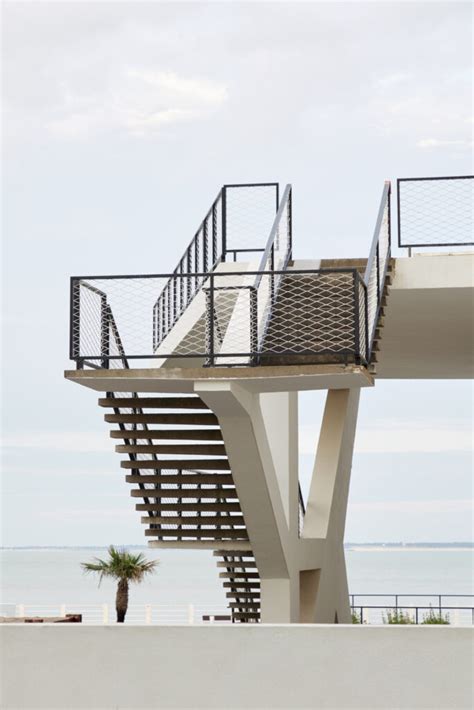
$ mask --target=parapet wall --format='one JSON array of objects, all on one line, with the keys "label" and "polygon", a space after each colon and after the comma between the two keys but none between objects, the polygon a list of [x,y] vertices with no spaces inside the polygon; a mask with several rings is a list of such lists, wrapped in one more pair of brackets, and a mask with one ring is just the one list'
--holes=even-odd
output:
[{"label": "parapet wall", "polygon": [[8,625],[0,628],[1,670],[1,707],[5,709],[34,708],[54,709],[165,708],[276,708],[391,709],[444,708],[454,710],[472,707],[473,632],[471,628],[439,627],[379,627],[298,625],[288,626],[260,625],[179,627]]}]

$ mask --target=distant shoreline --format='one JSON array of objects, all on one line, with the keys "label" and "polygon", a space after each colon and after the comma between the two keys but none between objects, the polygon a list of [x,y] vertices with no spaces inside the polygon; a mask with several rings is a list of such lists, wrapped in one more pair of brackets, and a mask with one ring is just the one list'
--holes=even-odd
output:
[{"label": "distant shoreline", "polygon": [[[343,547],[348,551],[368,552],[375,551],[437,551],[474,550],[474,542],[436,543],[432,542],[420,543],[386,543],[382,542],[368,543],[346,542]],[[82,546],[79,545],[75,546],[0,546],[0,550],[34,551],[51,550],[90,550],[107,549],[108,545],[90,545]],[[132,544],[133,545],[121,544],[119,546],[131,549],[149,549],[146,545]]]}]

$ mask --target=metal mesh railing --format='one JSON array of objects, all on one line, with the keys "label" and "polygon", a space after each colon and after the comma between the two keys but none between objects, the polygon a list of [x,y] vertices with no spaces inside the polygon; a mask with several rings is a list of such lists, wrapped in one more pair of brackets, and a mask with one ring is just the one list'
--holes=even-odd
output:
[{"label": "metal mesh railing", "polygon": [[[195,360],[194,365],[242,365],[268,362],[273,358],[285,363],[339,361],[367,360],[366,288],[356,269],[296,270],[264,272],[218,272],[209,274],[207,284],[192,305],[157,349],[153,349],[150,309],[156,294],[169,276],[105,277],[80,277],[72,279],[72,300],[71,356],[80,366],[87,365],[106,367],[134,359],[154,360],[190,358]],[[258,294],[274,294],[270,311],[265,299]],[[185,282],[195,278],[194,274],[178,277]]]},{"label": "metal mesh railing", "polygon": [[[154,348],[158,347],[190,304],[205,282],[209,272],[213,271],[219,262],[224,262],[229,259],[237,262],[244,253],[247,259],[252,257],[252,252],[264,252],[279,200],[279,183],[246,184],[224,185],[220,191],[174,271],[155,297],[156,301],[153,305],[153,328]],[[193,276],[184,280],[182,276]]]},{"label": "metal mesh railing", "polygon": [[474,245],[473,217],[474,197],[474,176],[459,176],[454,177],[420,178],[406,178],[397,180],[398,222],[398,244],[402,247],[433,247]]},{"label": "metal mesh railing", "polygon": [[390,200],[391,194],[391,187],[390,182],[385,182],[378,214],[371,248],[364,277],[364,282],[366,290],[366,325],[364,350],[367,354],[367,361],[370,362],[373,341],[378,322],[380,309],[384,291],[385,279],[391,256],[391,204]]}]

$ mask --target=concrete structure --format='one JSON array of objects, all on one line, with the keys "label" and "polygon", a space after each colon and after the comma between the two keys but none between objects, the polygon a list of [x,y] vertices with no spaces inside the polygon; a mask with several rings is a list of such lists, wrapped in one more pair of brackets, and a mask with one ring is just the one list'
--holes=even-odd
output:
[{"label": "concrete structure", "polygon": [[[377,378],[466,378],[473,375],[473,254],[432,255],[393,259],[390,250],[390,185],[385,184],[369,259],[298,261],[291,260],[291,186],[287,186],[274,217],[258,270],[249,260],[225,265],[230,236],[247,232],[225,222],[226,187],[218,197],[174,273],[163,284],[154,276],[127,277],[121,302],[119,276],[113,284],[100,277],[72,279],[72,355],[81,369],[66,372],[67,379],[107,394],[98,404],[111,410],[105,421],[120,425],[110,435],[123,442],[115,448],[130,457],[120,465],[128,470],[127,481],[135,486],[131,493],[149,526],[145,532],[154,547],[209,548],[215,550],[233,621],[276,623],[351,623],[343,544],[358,407],[362,388],[373,386]],[[299,390],[327,390],[326,404],[306,510],[299,491],[297,398]],[[141,322],[148,324],[153,313],[153,349],[150,353],[134,351]],[[219,199],[222,203],[223,247],[219,257],[215,239]],[[146,357],[150,368],[133,368],[134,357]],[[234,257],[250,249],[247,242],[244,249],[231,249]]]},{"label": "concrete structure", "polygon": [[431,709],[468,710],[473,702],[472,682],[473,650],[471,629],[443,627],[281,626],[119,627],[9,625],[0,628],[0,661],[2,670],[0,704],[3,709],[65,710],[147,708],[240,709],[283,708],[289,710],[300,708],[403,710]]}]

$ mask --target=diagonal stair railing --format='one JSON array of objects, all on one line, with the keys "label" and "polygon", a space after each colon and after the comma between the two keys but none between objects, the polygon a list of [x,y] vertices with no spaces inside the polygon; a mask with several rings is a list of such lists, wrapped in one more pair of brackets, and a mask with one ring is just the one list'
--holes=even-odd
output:
[{"label": "diagonal stair railing", "polygon": [[153,349],[156,350],[191,303],[206,281],[210,272],[214,271],[221,262],[225,262],[229,256],[234,263],[242,254],[262,253],[265,248],[262,244],[262,235],[266,235],[279,205],[279,183],[249,183],[247,184],[227,184],[222,187],[184,253],[153,306]]},{"label": "diagonal stair railing", "polygon": [[372,351],[384,291],[387,272],[390,263],[391,251],[391,183],[386,181],[383,190],[378,213],[371,247],[363,280],[365,288],[366,362],[371,363]]}]

